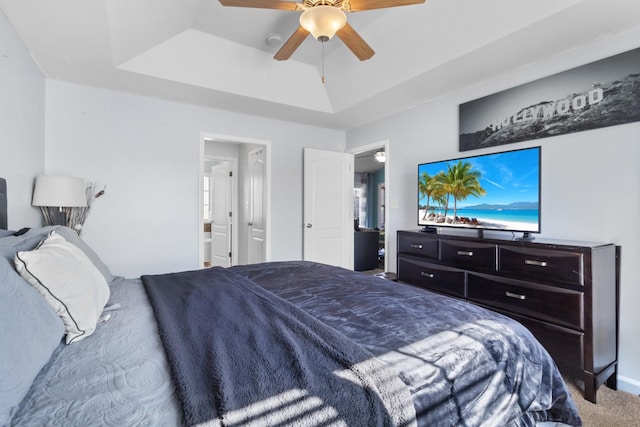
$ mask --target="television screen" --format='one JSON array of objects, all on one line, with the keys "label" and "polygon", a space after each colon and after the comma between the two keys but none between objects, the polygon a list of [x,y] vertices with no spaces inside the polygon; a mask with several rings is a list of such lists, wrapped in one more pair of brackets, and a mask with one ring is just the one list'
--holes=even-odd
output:
[{"label": "television screen", "polygon": [[421,164],[418,167],[418,225],[428,228],[435,227],[454,227],[484,230],[497,230],[530,233],[540,233],[541,147],[529,148]]}]

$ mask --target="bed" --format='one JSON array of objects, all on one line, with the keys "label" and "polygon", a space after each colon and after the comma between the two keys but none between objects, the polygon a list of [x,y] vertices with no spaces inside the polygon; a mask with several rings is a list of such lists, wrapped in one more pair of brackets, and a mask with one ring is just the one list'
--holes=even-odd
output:
[{"label": "bed", "polygon": [[[548,354],[524,327],[511,319],[473,305],[407,285],[326,265],[301,261],[269,263],[144,276],[132,279],[113,276],[97,254],[69,228],[57,226],[17,231],[0,231],[0,312],[3,331],[0,340],[2,384],[0,388],[0,424],[14,426],[60,425],[157,426],[202,425],[312,425],[529,426],[582,425],[566,385]],[[83,271],[82,286],[98,281],[108,286],[79,308],[96,305],[88,326],[74,313],[72,325],[44,296],[39,286],[48,286],[49,276],[38,274],[46,250],[58,251],[62,248],[75,255],[73,268],[61,268],[65,280],[73,283],[75,271]],[[31,284],[20,263],[41,281]],[[67,259],[57,259],[56,266],[63,266]],[[67,305],[73,313],[72,298]]]}]

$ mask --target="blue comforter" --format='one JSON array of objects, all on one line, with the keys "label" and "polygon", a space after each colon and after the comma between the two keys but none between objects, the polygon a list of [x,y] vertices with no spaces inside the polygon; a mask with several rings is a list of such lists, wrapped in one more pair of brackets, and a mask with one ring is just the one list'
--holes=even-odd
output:
[{"label": "blue comforter", "polygon": [[[159,302],[151,298],[161,331],[166,325],[185,324],[181,329],[169,334],[179,335],[195,329],[194,339],[199,340],[206,334],[215,343],[221,334],[231,338],[222,347],[212,346],[204,359],[189,363],[204,366],[222,379],[210,379],[222,393],[235,396],[247,381],[260,390],[262,373],[270,371],[269,359],[263,367],[261,358],[246,354],[251,371],[230,373],[226,370],[238,356],[228,347],[262,339],[262,328],[254,329],[254,324],[284,323],[278,320],[283,313],[295,312],[295,326],[310,331],[320,328],[318,346],[326,337],[337,338],[334,346],[355,351],[352,362],[341,365],[340,370],[364,360],[377,360],[396,373],[409,390],[419,426],[533,426],[542,421],[552,421],[579,426],[581,421],[565,385],[553,361],[544,349],[522,325],[506,317],[465,302],[404,285],[338,268],[307,262],[278,262],[166,275],[166,288],[176,288]],[[224,293],[236,287],[245,287],[260,300],[272,294],[280,297],[265,305],[278,307],[277,314],[264,312],[245,295],[237,296],[241,302],[230,303]],[[197,275],[201,282],[191,297],[203,311],[209,311],[209,318],[192,315],[191,301],[187,306],[177,290],[188,275]],[[282,394],[282,390],[306,390],[314,381],[304,384],[257,391],[262,403]],[[333,397],[332,404],[340,400],[341,392],[328,385],[314,389],[312,394],[323,400]],[[279,343],[268,341],[257,355],[274,352],[284,361],[292,346],[282,350]],[[184,373],[173,368],[181,363],[171,360],[182,356],[169,353],[175,381],[179,384]],[[158,311],[184,313],[183,317],[162,321]],[[177,301],[175,307],[164,310],[156,308],[168,298]],[[369,425],[371,420],[360,421],[359,414],[348,425]],[[210,360],[217,358],[226,362],[212,370]],[[255,399],[238,406],[255,410]],[[211,289],[217,289],[214,296],[204,297]],[[345,411],[359,413],[354,405]],[[168,344],[164,335],[165,349],[177,344]],[[306,376],[304,366],[298,375]],[[297,401],[303,397],[287,396]],[[270,292],[256,291],[259,287]]]},{"label": "blue comforter", "polygon": [[410,286],[334,267],[306,262],[278,262],[264,264],[232,267],[231,270],[252,280],[342,333],[394,368],[411,390],[419,424],[426,426],[533,426],[542,421],[551,421],[580,426],[581,421],[567,388],[551,357],[526,328],[512,319],[469,303]]},{"label": "blue comforter", "polygon": [[190,426],[276,425],[289,424],[312,426],[338,425],[357,426],[415,426],[415,412],[408,390],[396,374],[368,352],[333,329],[242,276],[221,268],[205,270],[142,277],[154,311],[186,423]]}]

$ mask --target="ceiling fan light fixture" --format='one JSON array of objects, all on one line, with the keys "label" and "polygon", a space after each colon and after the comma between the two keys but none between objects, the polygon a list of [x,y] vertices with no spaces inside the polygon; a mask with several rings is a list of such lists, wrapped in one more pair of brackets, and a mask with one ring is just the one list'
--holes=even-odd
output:
[{"label": "ceiling fan light fixture", "polygon": [[346,15],[343,10],[330,5],[319,5],[306,10],[300,15],[300,25],[311,34],[316,39],[320,41],[326,41],[331,39],[338,31],[344,27],[347,21]]},{"label": "ceiling fan light fixture", "polygon": [[374,154],[375,161],[376,160],[381,163],[384,163],[386,160],[386,156],[384,151],[379,151]]}]

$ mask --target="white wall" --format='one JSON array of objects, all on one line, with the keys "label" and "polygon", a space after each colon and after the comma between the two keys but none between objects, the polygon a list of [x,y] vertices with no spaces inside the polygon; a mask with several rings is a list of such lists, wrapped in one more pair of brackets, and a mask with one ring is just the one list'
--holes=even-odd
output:
[{"label": "white wall", "polygon": [[7,178],[8,196],[8,229],[16,229],[27,226],[41,226],[41,215],[39,209],[31,207],[31,200],[34,178],[44,171],[44,107],[45,79],[0,9],[0,177]]},{"label": "white wall", "polygon": [[[640,122],[476,151],[472,154],[542,145],[542,237],[614,243],[622,247],[621,269],[620,387],[640,394],[640,336],[637,332],[640,316],[636,303],[640,298],[640,262],[640,172]],[[417,229],[417,163],[471,155],[458,152],[458,104],[638,47],[640,29],[586,46],[495,78],[474,87],[467,88],[409,111],[347,132],[347,149],[389,138],[387,187],[390,208],[387,229],[390,236],[387,254],[390,268],[395,271],[396,259],[395,232],[399,229]]]},{"label": "white wall", "polygon": [[344,133],[336,131],[211,109],[56,81],[48,80],[46,84],[46,173],[56,173],[62,171],[106,184],[106,195],[97,200],[85,226],[83,236],[111,268],[114,273],[128,277],[198,268],[198,235],[202,229],[198,222],[199,148],[201,132],[233,136],[241,139],[270,141],[271,183],[271,260],[302,259],[302,148],[307,147],[344,151]]}]

